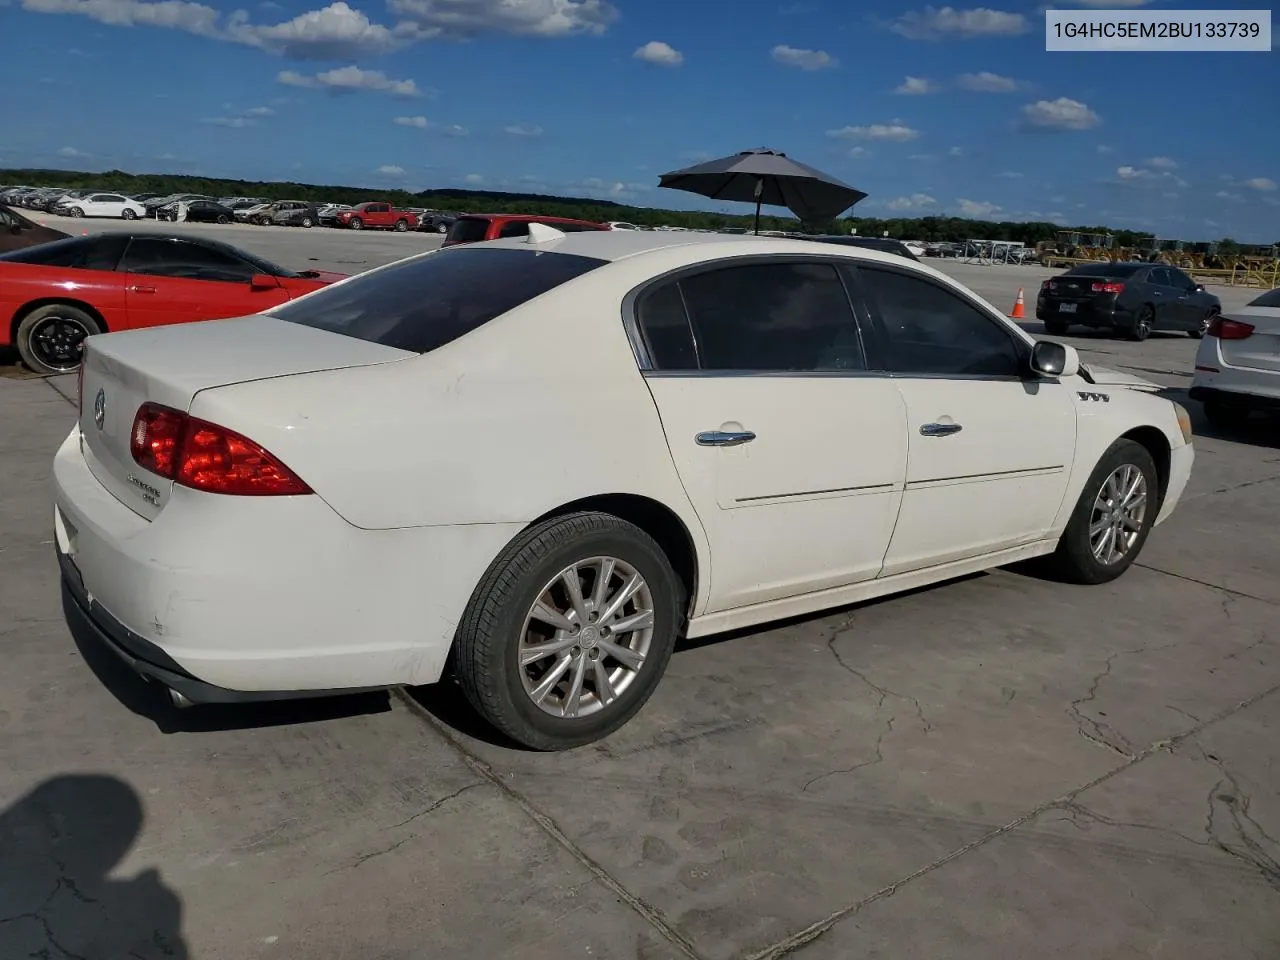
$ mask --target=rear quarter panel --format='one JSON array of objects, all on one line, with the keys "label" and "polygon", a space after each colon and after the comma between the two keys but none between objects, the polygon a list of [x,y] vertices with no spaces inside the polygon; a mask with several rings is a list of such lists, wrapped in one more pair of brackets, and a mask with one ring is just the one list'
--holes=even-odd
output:
[{"label": "rear quarter panel", "polygon": [[129,329],[125,297],[125,275],[117,272],[66,268],[54,268],[14,263],[0,263],[0,327],[0,345],[10,345],[19,320],[36,305],[48,303],[64,303],[87,306],[102,317],[109,331]]},{"label": "rear quarter panel", "polygon": [[281,458],[350,523],[368,529],[492,523],[526,523],[566,503],[594,495],[633,494],[652,498],[674,510],[699,545],[702,533],[671,460],[658,415],[623,329],[619,303],[636,280],[625,266],[615,263],[538,298],[432,353],[377,368],[336,370],[216,388],[196,395],[190,412],[245,433]]}]

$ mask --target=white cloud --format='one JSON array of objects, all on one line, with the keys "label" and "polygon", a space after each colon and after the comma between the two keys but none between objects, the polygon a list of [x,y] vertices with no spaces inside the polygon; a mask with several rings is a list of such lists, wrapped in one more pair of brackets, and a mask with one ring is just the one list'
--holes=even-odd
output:
[{"label": "white cloud", "polygon": [[353,65],[321,72],[315,75],[306,75],[290,70],[280,72],[277,77],[278,82],[295,87],[323,89],[331,93],[347,93],[359,91],[383,92],[397,97],[420,98],[427,95],[426,91],[419,89],[413,79],[399,80],[388,78],[383,72],[374,70],[363,70]]},{"label": "white cloud", "polygon": [[1000,213],[1002,208],[994,203],[975,201],[963,198],[958,198],[957,203],[962,216],[974,218],[984,218]]},{"label": "white cloud", "polygon": [[70,146],[65,146],[57,151],[59,156],[67,158],[87,158],[91,155]]},{"label": "white cloud", "polygon": [[1216,193],[1215,196],[1220,199],[1232,202],[1242,202],[1244,198],[1238,194],[1223,190]]},{"label": "white cloud", "polygon": [[398,116],[393,119],[393,123],[396,125],[421,129],[426,129],[429,125],[427,118],[418,114],[417,116]]},{"label": "white cloud", "polygon": [[957,158],[964,156],[965,150],[959,146],[952,146],[948,151],[948,157]]},{"label": "white cloud", "polygon": [[885,205],[889,210],[900,211],[920,210],[936,206],[937,202],[935,198],[922,193],[916,193],[909,196],[899,197],[889,201]]},{"label": "white cloud", "polygon": [[926,78],[906,76],[903,83],[893,90],[894,94],[907,95],[922,95],[935,92],[940,88]]},{"label": "white cloud", "polygon": [[1277,186],[1276,182],[1268,178],[1262,177],[1256,177],[1242,182],[1243,186],[1262,192],[1271,192],[1276,190]]},{"label": "white cloud", "polygon": [[1006,179],[1019,179],[1025,177],[1024,173],[1017,171],[1003,171],[997,174],[998,177]]},{"label": "white cloud", "polygon": [[1028,19],[1021,14],[984,8],[958,9],[947,6],[939,8],[928,6],[922,11],[911,11],[902,15],[888,26],[892,31],[911,40],[939,40],[949,38],[967,39],[992,36],[1008,36],[1026,33],[1030,28]]},{"label": "white cloud", "polygon": [[896,141],[900,142],[913,140],[919,137],[919,131],[897,122],[887,124],[874,124],[866,126],[848,126],[828,131],[827,135],[832,138],[839,139],[864,139]]},{"label": "white cloud", "polygon": [[159,0],[153,3],[140,0],[22,0],[22,6],[26,11],[50,14],[75,14],[112,26],[148,26],[180,30],[201,35],[214,36],[218,34],[219,11],[210,6],[185,0]]},{"label": "white cloud", "polygon": [[472,173],[465,176],[465,183],[472,185],[478,185],[483,184],[485,178],[481,175],[476,173]]},{"label": "white cloud", "polygon": [[1103,155],[1114,153],[1114,148],[1107,145],[1100,144],[1095,147],[1097,153]]},{"label": "white cloud", "polygon": [[273,116],[276,112],[273,108],[265,106],[257,106],[244,111],[244,116],[257,118]]},{"label": "white cloud", "polygon": [[585,34],[600,35],[618,18],[618,11],[609,0],[388,0],[388,8],[401,19],[396,32],[420,38],[465,39],[487,34],[551,38]]},{"label": "white cloud", "polygon": [[237,129],[253,127],[258,126],[258,121],[256,118],[244,116],[220,116],[216,117],[204,118],[200,122],[212,125]]},{"label": "white cloud", "polygon": [[810,72],[835,68],[839,62],[826,51],[792,47],[788,45],[778,45],[771,49],[770,57],[776,62],[783,65],[796,68]]},{"label": "white cloud", "polygon": [[1170,158],[1162,156],[1148,158],[1145,162],[1149,167],[1168,170],[1177,169],[1179,165],[1176,161]]},{"label": "white cloud", "polygon": [[683,54],[665,42],[659,41],[649,41],[634,51],[632,58],[658,66],[673,67],[681,65],[684,60]]},{"label": "white cloud", "polygon": [[380,176],[389,179],[403,178],[406,174],[405,168],[395,165],[389,164],[378,167],[375,172]]},{"label": "white cloud", "polygon": [[1086,7],[1113,9],[1138,8],[1150,4],[1154,0],[1067,0],[1067,2]]},{"label": "white cloud", "polygon": [[964,89],[977,92],[990,92],[995,93],[1016,91],[1022,87],[1022,83],[1017,80],[986,71],[961,74],[957,79],[957,83]]},{"label": "white cloud", "polygon": [[543,128],[537,125],[525,123],[520,123],[507,126],[503,128],[503,132],[509,136],[524,139],[533,139],[542,137],[544,133]]},{"label": "white cloud", "polygon": [[1022,108],[1024,126],[1041,130],[1085,130],[1095,126],[1101,122],[1099,116],[1084,103],[1064,97],[1051,101],[1041,100]]},{"label": "white cloud", "polygon": [[931,161],[936,158],[929,154],[918,153],[907,156],[909,160],[922,162]]},{"label": "white cloud", "polygon": [[1117,177],[1123,181],[1133,181],[1151,178],[1152,174],[1149,170],[1134,167],[1130,165],[1126,165],[1117,168],[1116,173]]},{"label": "white cloud", "polygon": [[273,25],[254,25],[247,22],[248,16],[243,10],[229,16],[225,32],[229,39],[295,59],[324,60],[339,60],[384,54],[404,44],[407,38],[398,37],[387,27],[371,22],[367,16],[340,0],[326,7],[306,12],[288,21]]},{"label": "white cloud", "polygon": [[465,127],[457,124],[453,124],[440,129],[444,135],[455,138],[467,137],[470,131]]},{"label": "white cloud", "polygon": [[870,156],[870,151],[861,146],[855,146],[848,151],[847,156],[856,159],[864,158]]}]

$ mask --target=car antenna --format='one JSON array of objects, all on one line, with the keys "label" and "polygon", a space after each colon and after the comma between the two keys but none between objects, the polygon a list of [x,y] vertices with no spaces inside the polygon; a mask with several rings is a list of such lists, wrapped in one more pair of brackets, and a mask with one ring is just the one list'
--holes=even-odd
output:
[{"label": "car antenna", "polygon": [[566,233],[544,224],[533,222],[529,224],[529,232],[525,243],[535,244],[545,243],[565,238]]}]

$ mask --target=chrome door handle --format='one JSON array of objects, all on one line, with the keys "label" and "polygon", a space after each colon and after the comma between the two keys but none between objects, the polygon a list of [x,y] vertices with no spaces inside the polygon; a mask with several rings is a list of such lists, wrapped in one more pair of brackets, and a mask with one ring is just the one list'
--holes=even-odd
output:
[{"label": "chrome door handle", "polygon": [[956,434],[962,430],[962,426],[954,423],[929,423],[921,426],[920,431],[921,435],[928,437],[941,437]]},{"label": "chrome door handle", "polygon": [[697,434],[695,440],[698,445],[705,446],[731,447],[741,445],[753,441],[756,437],[756,433],[749,431],[732,432],[720,431],[708,431]]},{"label": "chrome door handle", "polygon": [[141,294],[152,294],[156,293],[156,288],[148,286],[141,286],[135,285],[128,288],[130,292]]}]

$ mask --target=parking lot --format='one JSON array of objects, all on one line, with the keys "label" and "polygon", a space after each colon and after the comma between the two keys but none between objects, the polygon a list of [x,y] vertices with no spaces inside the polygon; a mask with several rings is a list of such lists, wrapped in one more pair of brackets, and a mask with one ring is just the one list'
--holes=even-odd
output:
[{"label": "parking lot", "polygon": [[[1193,411],[1198,463],[1183,503],[1124,577],[1104,587],[1069,587],[1008,569],[781,625],[685,643],[649,705],[614,737],[594,746],[551,756],[516,751],[477,727],[450,685],[321,701],[179,711],[99,649],[64,603],[52,547],[50,459],[71,425],[75,379],[0,377],[0,638],[0,844],[0,957],[84,957],[91,936],[150,943],[146,958],[644,958],[943,958],[1273,958],[1280,954],[1280,591],[1274,571],[1280,566],[1280,433],[1271,421],[1216,435],[1186,396],[1196,341],[1159,333],[1142,344],[1094,335],[1068,337],[1086,360],[1154,381]],[[142,225],[217,236],[289,267],[360,271],[438,245],[438,236],[265,227]],[[1044,268],[931,262],[1004,309],[1024,287],[1030,316]],[[1240,306],[1257,291],[1222,289],[1224,307]],[[60,230],[119,229],[47,217]]]}]

